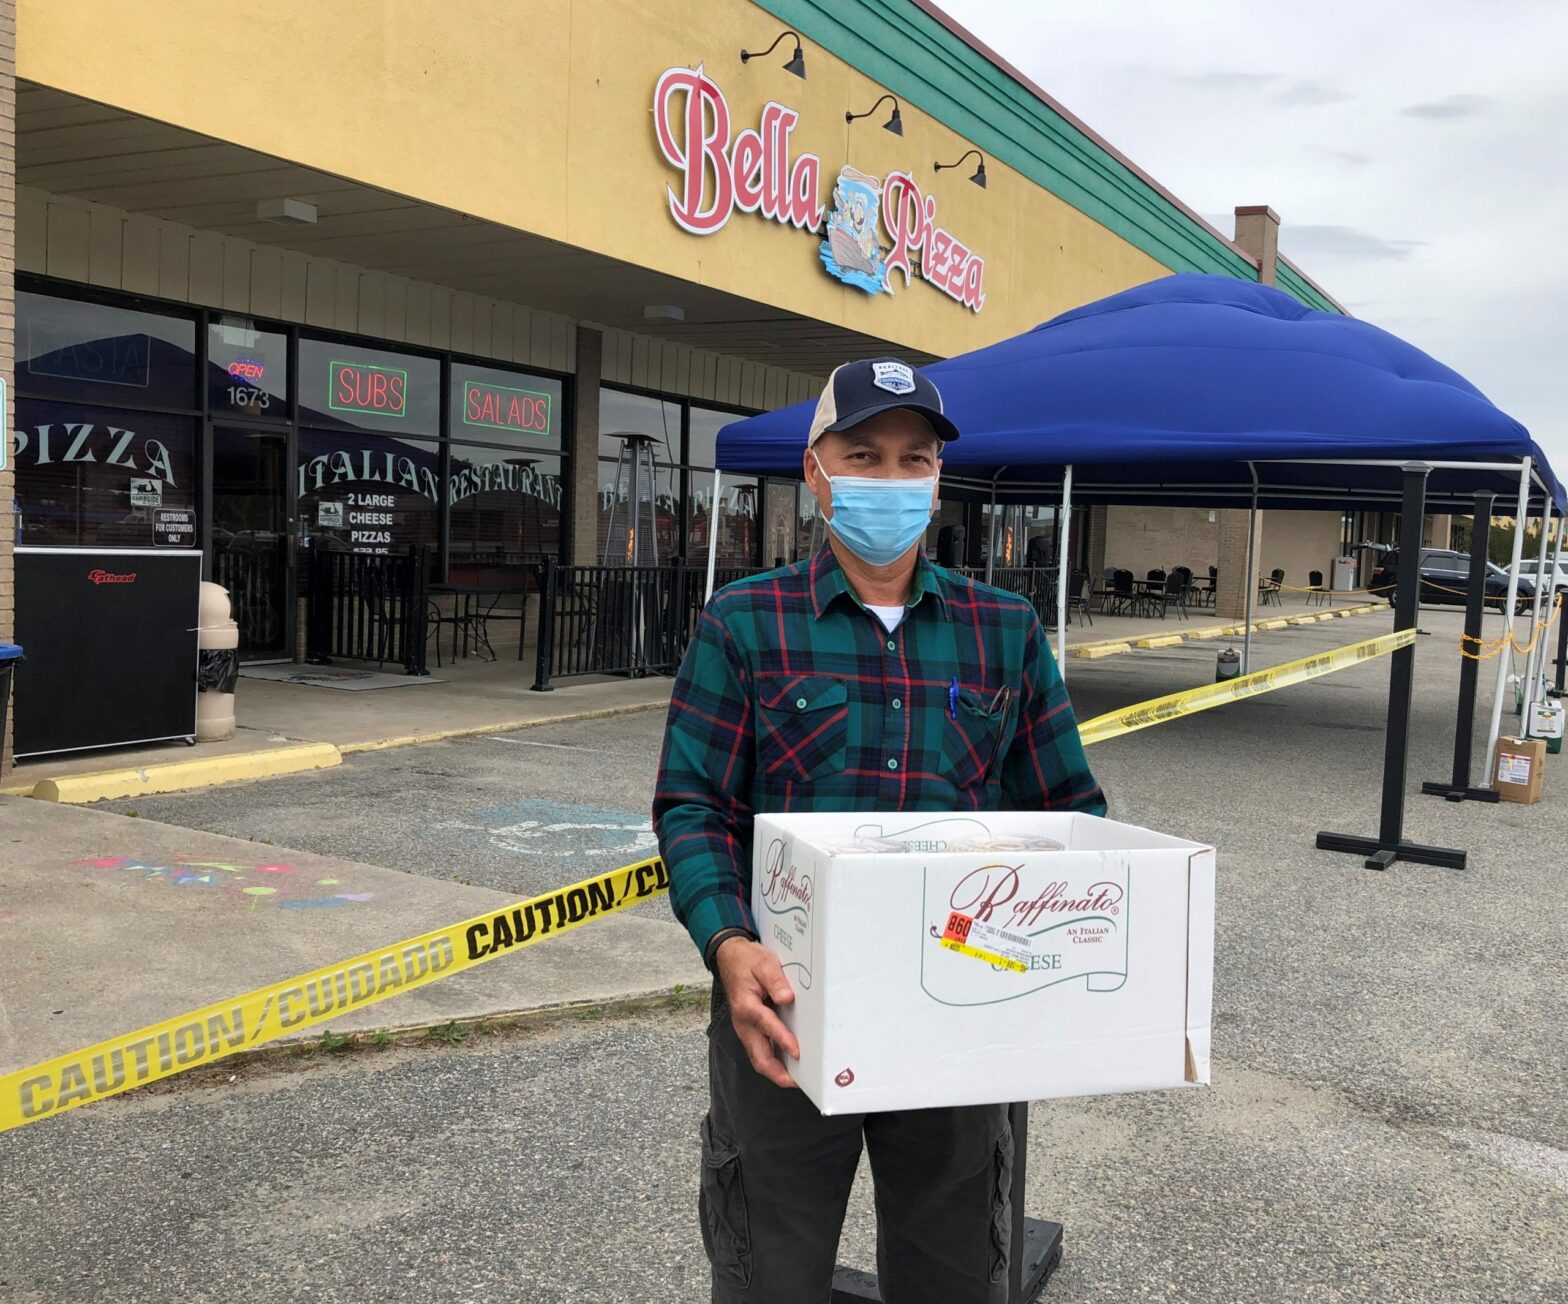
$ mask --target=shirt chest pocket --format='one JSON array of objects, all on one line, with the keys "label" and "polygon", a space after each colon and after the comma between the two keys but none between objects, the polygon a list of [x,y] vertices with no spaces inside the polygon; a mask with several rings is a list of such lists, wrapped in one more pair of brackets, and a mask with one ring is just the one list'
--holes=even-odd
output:
[{"label": "shirt chest pocket", "polygon": [[965,789],[983,785],[989,780],[1000,755],[1004,732],[1008,725],[1013,695],[1010,690],[1004,690],[993,698],[962,690],[950,710],[944,709],[943,753],[948,777],[956,788]]},{"label": "shirt chest pocket", "polygon": [[757,744],[759,768],[770,781],[781,782],[803,782],[843,770],[847,753],[849,712],[847,686],[843,681],[827,676],[771,675],[759,680]]}]

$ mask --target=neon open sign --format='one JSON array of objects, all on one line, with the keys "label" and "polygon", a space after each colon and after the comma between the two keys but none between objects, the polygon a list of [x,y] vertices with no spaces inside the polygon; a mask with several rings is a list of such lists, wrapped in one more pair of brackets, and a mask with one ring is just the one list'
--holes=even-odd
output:
[{"label": "neon open sign", "polygon": [[548,433],[551,421],[551,396],[543,393],[467,380],[464,389],[463,419],[466,425],[496,429]]},{"label": "neon open sign", "polygon": [[329,370],[329,407],[334,410],[374,414],[386,417],[403,418],[406,414],[407,388],[407,372],[401,369],[351,362],[333,360]]}]

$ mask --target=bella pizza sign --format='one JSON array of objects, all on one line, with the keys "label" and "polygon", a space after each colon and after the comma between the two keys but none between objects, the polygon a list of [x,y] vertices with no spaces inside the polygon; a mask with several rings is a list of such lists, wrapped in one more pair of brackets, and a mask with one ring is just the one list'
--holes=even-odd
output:
[{"label": "bella pizza sign", "polygon": [[655,130],[662,155],[681,176],[666,189],[669,211],[679,227],[695,235],[711,235],[722,229],[737,210],[825,236],[818,253],[828,274],[871,294],[892,294],[891,273],[901,273],[906,287],[917,274],[958,302],[978,313],[984,305],[984,260],[937,222],[935,197],[923,193],[909,173],[894,171],[883,180],[846,165],[835,181],[831,211],[820,202],[822,163],[816,154],[792,151],[791,138],[800,114],[783,104],[768,102],[757,126],[736,130],[724,93],[700,66],[669,68],[657,80],[653,104]]}]

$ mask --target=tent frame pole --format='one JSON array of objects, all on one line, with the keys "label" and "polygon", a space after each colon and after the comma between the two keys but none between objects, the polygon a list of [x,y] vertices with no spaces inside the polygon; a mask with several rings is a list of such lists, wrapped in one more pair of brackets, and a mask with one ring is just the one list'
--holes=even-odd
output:
[{"label": "tent frame pole", "polygon": [[1505,644],[1498,655],[1488,736],[1483,786],[1495,788],[1496,752],[1500,733],[1511,645],[1515,629],[1515,608],[1517,600],[1518,580],[1523,551],[1525,515],[1527,511],[1531,472],[1531,457],[1525,457],[1521,465],[1520,479],[1515,516],[1515,527],[1508,587],[1504,608],[1504,630],[1510,643]]},{"label": "tent frame pole", "polygon": [[997,480],[993,478],[991,485],[988,519],[988,533],[985,578],[986,583],[991,583],[994,571],[994,564],[998,534],[997,503]]},{"label": "tent frame pole", "polygon": [[1521,736],[1527,736],[1532,707],[1539,701],[1545,647],[1538,638],[1545,599],[1545,563],[1552,522],[1552,502],[1547,498],[1543,511],[1536,571],[1535,593],[1532,605],[1531,628],[1532,650],[1526,657],[1526,677],[1521,715]]},{"label": "tent frame pole", "polygon": [[[1362,855],[1367,869],[1387,870],[1398,860],[1458,869],[1466,868],[1467,853],[1462,850],[1421,845],[1405,842],[1402,830],[1414,672],[1415,647],[1413,642],[1392,653],[1379,832],[1375,838],[1319,831],[1315,842],[1318,849]],[[1416,628],[1419,613],[1420,557],[1425,510],[1425,489],[1430,467],[1415,462],[1404,467],[1395,629],[1403,631]]]},{"label": "tent frame pole", "polygon": [[1245,599],[1243,643],[1241,673],[1245,675],[1251,672],[1250,658],[1257,586],[1256,538],[1259,490],[1259,481],[1255,465],[1249,461],[1247,465],[1253,481],[1248,533],[1247,572],[1244,578]]},{"label": "tent frame pole", "polygon": [[[1500,797],[1495,789],[1472,786],[1475,701],[1481,661],[1476,655],[1464,655],[1461,659],[1452,773],[1450,781],[1425,781],[1422,786],[1422,794],[1441,796],[1452,803],[1471,799],[1496,803]],[[1484,620],[1490,534],[1495,494],[1478,490],[1475,498],[1462,649],[1472,653],[1480,646]]]},{"label": "tent frame pole", "polygon": [[[1559,612],[1558,648],[1555,663],[1555,691],[1558,696],[1564,695],[1565,687],[1565,676],[1568,672],[1568,614]],[[1553,600],[1557,598],[1557,576],[1560,572],[1565,531],[1564,526],[1568,521],[1567,517],[1560,519],[1553,562],[1552,582]],[[1568,594],[1564,601],[1568,604]]]},{"label": "tent frame pole", "polygon": [[705,600],[711,600],[715,585],[717,537],[719,514],[719,498],[722,472],[716,468],[713,472],[713,494],[710,506],[710,515]]},{"label": "tent frame pole", "polygon": [[1069,540],[1068,535],[1070,518],[1073,475],[1073,467],[1069,463],[1064,470],[1058,530],[1057,641],[1056,655],[1059,673],[1065,683],[1065,661],[1067,653],[1068,578]]}]

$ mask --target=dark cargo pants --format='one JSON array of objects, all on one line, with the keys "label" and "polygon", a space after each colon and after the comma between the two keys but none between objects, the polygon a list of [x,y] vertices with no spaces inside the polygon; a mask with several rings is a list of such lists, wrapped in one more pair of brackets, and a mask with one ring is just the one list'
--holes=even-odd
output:
[{"label": "dark cargo pants", "polygon": [[842,1222],[863,1144],[870,1155],[878,1230],[878,1274],[885,1304],[1005,1304],[1011,1223],[1012,1139],[1005,1105],[824,1117],[801,1091],[777,1088],[753,1070],[736,1035],[720,988],[715,984],[710,1030],[710,1111],[702,1126],[701,1222],[713,1274],[712,1304],[828,1304]]}]

